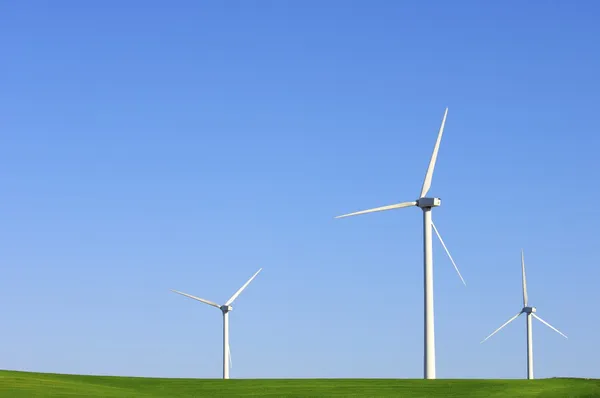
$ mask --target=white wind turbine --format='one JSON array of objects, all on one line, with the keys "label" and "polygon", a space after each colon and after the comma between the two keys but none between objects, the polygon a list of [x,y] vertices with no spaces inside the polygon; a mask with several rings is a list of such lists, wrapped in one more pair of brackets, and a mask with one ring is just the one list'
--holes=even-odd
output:
[{"label": "white wind turbine", "polygon": [[415,201],[395,204],[352,213],[336,217],[339,218],[375,212],[414,206],[420,207],[423,212],[424,262],[424,374],[424,378],[429,379],[436,379],[435,352],[434,313],[433,292],[433,271],[432,248],[432,227],[438,237],[463,283],[466,284],[446,246],[443,241],[440,234],[431,219],[431,212],[432,208],[440,206],[442,201],[438,198],[430,198],[426,197],[431,185],[432,177],[445,124],[448,108],[446,108],[438,135],[419,198]]},{"label": "white wind turbine", "polygon": [[261,267],[243,286],[232,295],[230,299],[226,301],[224,305],[219,305],[213,302],[184,293],[176,290],[171,290],[174,292],[220,309],[223,315],[223,379],[229,379],[229,368],[231,365],[231,355],[229,345],[229,327],[228,314],[232,309],[231,305],[234,301],[259,273],[262,269]]},{"label": "white wind turbine", "polygon": [[562,336],[566,338],[568,337],[551,325],[536,315],[536,308],[529,306],[528,300],[526,280],[524,260],[524,254],[522,249],[521,257],[522,273],[523,305],[523,307],[519,313],[514,316],[484,339],[481,343],[485,342],[487,340],[522,314],[526,314],[527,344],[527,379],[534,379],[533,370],[533,349],[532,344],[533,340],[532,335],[532,317],[535,318]]}]

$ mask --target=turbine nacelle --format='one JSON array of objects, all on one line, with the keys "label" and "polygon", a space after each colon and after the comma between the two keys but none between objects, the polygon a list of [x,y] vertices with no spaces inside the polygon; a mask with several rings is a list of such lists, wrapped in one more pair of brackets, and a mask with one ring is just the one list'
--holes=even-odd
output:
[{"label": "turbine nacelle", "polygon": [[530,314],[535,313],[537,311],[535,307],[533,307],[527,306],[523,308],[521,312],[523,313]]},{"label": "turbine nacelle", "polygon": [[416,206],[417,206],[423,209],[423,208],[427,208],[438,207],[441,205],[441,199],[439,198],[432,198],[422,197],[424,198],[419,198],[416,202]]},{"label": "turbine nacelle", "polygon": [[232,306],[228,305],[223,305],[219,307],[224,314],[230,312],[232,310]]}]

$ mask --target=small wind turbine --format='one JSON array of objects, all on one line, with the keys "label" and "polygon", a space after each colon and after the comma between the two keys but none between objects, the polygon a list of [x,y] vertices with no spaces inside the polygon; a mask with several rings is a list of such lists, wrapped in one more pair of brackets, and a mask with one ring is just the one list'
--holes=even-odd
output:
[{"label": "small wind turbine", "polygon": [[534,379],[533,370],[532,329],[532,317],[535,318],[562,336],[566,338],[568,337],[551,325],[536,315],[536,308],[529,306],[528,300],[525,270],[523,250],[521,254],[522,272],[523,305],[522,310],[484,339],[481,343],[485,342],[487,340],[522,314],[526,313],[527,345],[527,379]]},{"label": "small wind turbine", "polygon": [[233,296],[222,305],[219,305],[213,302],[184,293],[176,290],[171,290],[174,292],[220,309],[223,315],[223,379],[229,379],[229,368],[231,365],[231,355],[229,345],[229,328],[228,313],[234,309],[230,306],[234,301],[259,273],[262,269],[261,267],[240,289],[233,294]]},{"label": "small wind turbine", "polygon": [[429,198],[425,196],[428,192],[430,188],[435,165],[448,111],[448,108],[446,108],[438,135],[419,198],[415,201],[395,204],[356,212],[335,217],[339,218],[395,209],[414,206],[420,207],[423,213],[424,255],[424,327],[425,331],[424,336],[424,378],[429,379],[436,379],[435,352],[434,313],[433,296],[433,271],[432,248],[432,227],[438,237],[463,283],[466,284],[446,246],[443,241],[439,232],[433,223],[431,217],[431,212],[432,208],[440,206],[442,201],[438,198]]}]

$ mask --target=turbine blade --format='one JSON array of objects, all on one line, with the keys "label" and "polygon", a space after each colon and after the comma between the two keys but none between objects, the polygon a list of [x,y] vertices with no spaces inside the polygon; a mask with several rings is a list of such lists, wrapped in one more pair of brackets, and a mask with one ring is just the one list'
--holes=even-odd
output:
[{"label": "turbine blade", "polygon": [[260,268],[237,292],[233,293],[235,294],[224,304],[227,306],[233,303],[233,302],[241,293],[251,282],[258,274],[259,273],[261,272],[262,268]]},{"label": "turbine blade", "polygon": [[193,299],[218,308],[220,308],[221,307],[217,304],[208,300],[207,300],[194,296],[175,290],[172,289],[170,290],[176,293]]},{"label": "turbine blade", "polygon": [[356,212],[337,216],[334,218],[341,218],[358,215],[376,212],[389,210],[407,207],[414,206],[416,206],[417,202],[413,201],[411,202],[405,202],[392,205],[385,206]]},{"label": "turbine blade", "polygon": [[420,198],[425,197],[429,190],[431,185],[432,177],[434,170],[436,162],[440,144],[442,136],[448,111],[448,108],[446,108],[438,135],[434,148],[430,162],[428,167],[420,196]]},{"label": "turbine blade", "polygon": [[533,317],[535,318],[550,328],[558,333],[564,337],[568,339],[568,337],[557,329],[542,319],[534,313],[532,313]]},{"label": "turbine blade", "polygon": [[485,342],[487,340],[502,329],[503,328],[513,321],[520,315],[523,313],[521,312],[520,312],[514,316],[497,329],[491,334],[484,339],[484,340],[479,343],[481,343]]},{"label": "turbine blade", "polygon": [[460,278],[464,285],[466,286],[466,283],[459,270],[449,251],[446,246],[438,230],[432,220],[431,224],[436,234],[440,241],[448,256]]},{"label": "turbine blade", "polygon": [[522,279],[523,297],[523,301],[524,307],[527,307],[528,303],[528,298],[526,282],[525,266],[524,261],[524,252],[522,248],[521,264],[522,262]]}]

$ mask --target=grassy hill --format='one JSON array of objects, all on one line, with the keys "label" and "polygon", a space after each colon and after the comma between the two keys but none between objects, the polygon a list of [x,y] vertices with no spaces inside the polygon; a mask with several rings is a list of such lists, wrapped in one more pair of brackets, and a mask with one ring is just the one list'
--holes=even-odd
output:
[{"label": "grassy hill", "polygon": [[4,371],[0,371],[0,397],[19,398],[24,397],[183,397],[254,396],[289,397],[334,396],[366,396],[370,397],[389,396],[414,397],[548,397],[600,397],[600,379],[587,380],[581,379],[549,379],[529,381],[523,380],[435,380],[431,381],[399,379],[326,379],[254,380],[168,379],[67,375]]}]

